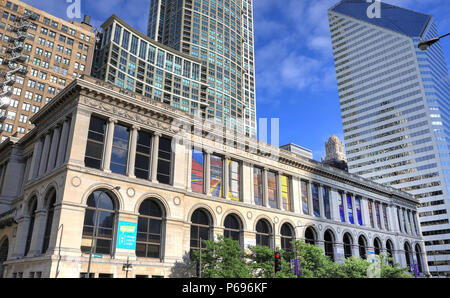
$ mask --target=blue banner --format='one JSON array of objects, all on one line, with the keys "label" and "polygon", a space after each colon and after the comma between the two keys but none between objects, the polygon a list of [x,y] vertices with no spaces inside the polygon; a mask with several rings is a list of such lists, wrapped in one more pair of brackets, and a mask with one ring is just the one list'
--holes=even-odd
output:
[{"label": "blue banner", "polygon": [[118,231],[117,242],[117,248],[122,249],[127,249],[134,250],[136,249],[137,227],[137,223],[126,222],[124,221],[119,221]]}]

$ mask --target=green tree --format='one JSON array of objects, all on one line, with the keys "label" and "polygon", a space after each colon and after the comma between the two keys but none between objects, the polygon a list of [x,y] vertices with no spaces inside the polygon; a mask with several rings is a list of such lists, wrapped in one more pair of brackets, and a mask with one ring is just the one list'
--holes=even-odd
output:
[{"label": "green tree", "polygon": [[[202,242],[207,246],[202,252],[201,269],[203,278],[251,278],[249,267],[247,264],[245,252],[241,248],[239,242],[220,236],[217,241],[211,240]],[[194,251],[192,257],[192,262],[197,263],[200,259],[199,251]]]}]

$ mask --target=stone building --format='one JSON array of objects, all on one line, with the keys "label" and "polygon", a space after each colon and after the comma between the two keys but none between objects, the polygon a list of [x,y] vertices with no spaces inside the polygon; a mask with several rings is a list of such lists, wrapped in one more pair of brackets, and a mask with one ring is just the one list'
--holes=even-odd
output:
[{"label": "stone building", "polygon": [[347,160],[345,153],[344,145],[336,135],[332,135],[329,139],[325,144],[326,152],[326,156],[324,161],[323,159],[324,164],[346,171],[348,171],[348,167]]},{"label": "stone building", "polygon": [[[343,261],[345,257],[387,253],[403,266],[416,265],[424,276],[428,272],[417,214],[418,201],[408,194],[358,177],[293,153],[223,129],[177,109],[90,77],[83,77],[75,80],[30,120],[36,127],[22,139],[10,138],[0,145],[0,264],[4,277],[86,277],[123,277],[127,274],[121,268],[128,259],[133,266],[128,277],[167,277],[180,276],[178,269],[192,249],[199,249],[200,240],[224,235],[240,241],[242,247],[259,244],[289,249],[291,239],[301,239],[323,248],[326,255],[336,261]],[[124,241],[137,237],[136,245]]]}]

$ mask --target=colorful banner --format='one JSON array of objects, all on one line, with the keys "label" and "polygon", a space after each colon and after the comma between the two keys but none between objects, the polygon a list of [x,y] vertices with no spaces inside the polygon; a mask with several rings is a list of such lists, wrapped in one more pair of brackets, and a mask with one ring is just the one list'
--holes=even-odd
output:
[{"label": "colorful banner", "polygon": [[191,181],[191,187],[193,192],[199,193],[203,193],[204,191],[203,182],[204,184],[204,155],[202,151],[198,151],[194,149],[192,151],[192,160]]},{"label": "colorful banner", "polygon": [[137,223],[126,222],[124,221],[119,221],[118,229],[117,242],[117,248],[122,249],[136,250],[137,227]]},{"label": "colorful banner", "polygon": [[210,194],[216,197],[222,197],[223,191],[223,161],[221,157],[213,155],[211,155],[210,159],[211,167],[210,171],[211,175],[210,178]]}]

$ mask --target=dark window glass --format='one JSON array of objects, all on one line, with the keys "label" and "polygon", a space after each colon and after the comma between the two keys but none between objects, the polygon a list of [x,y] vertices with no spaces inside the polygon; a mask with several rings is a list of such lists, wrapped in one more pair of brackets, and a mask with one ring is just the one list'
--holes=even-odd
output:
[{"label": "dark window glass", "polygon": [[314,245],[316,244],[316,235],[312,228],[308,227],[305,231],[305,243],[311,244]]},{"label": "dark window glass", "polygon": [[258,245],[271,247],[270,239],[271,241],[271,228],[269,224],[266,220],[261,220],[257,223],[256,228],[256,244]]},{"label": "dark window glass", "polygon": [[150,172],[151,158],[151,143],[152,135],[144,131],[139,131],[138,134],[137,145],[136,150],[135,173],[135,177],[143,179],[149,179]]},{"label": "dark window glass", "polygon": [[320,211],[320,204],[319,193],[319,189],[318,185],[314,184],[311,185],[311,186],[313,202],[313,206],[314,216],[319,217],[321,216]]},{"label": "dark window glass", "polygon": [[349,221],[352,224],[354,224],[354,219],[353,210],[352,199],[351,195],[347,195],[346,197],[347,201],[347,205]]},{"label": "dark window glass", "polygon": [[114,204],[114,200],[107,191],[101,190],[97,190],[90,195],[87,202],[87,206],[85,213],[81,249],[82,253],[90,253],[92,245],[92,252],[96,254],[112,254],[112,245],[116,209]]},{"label": "dark window glass", "polygon": [[161,258],[161,244],[163,225],[163,213],[161,208],[155,200],[151,199],[146,199],[141,205],[139,210],[138,227],[136,250],[136,254],[138,257],[155,258]]},{"label": "dark window glass", "polygon": [[292,243],[294,240],[294,235],[292,226],[291,226],[288,224],[284,224],[281,228],[281,248],[286,251],[292,251]]},{"label": "dark window glass", "polygon": [[345,258],[350,258],[352,255],[352,241],[351,237],[347,232],[344,236],[343,240],[344,248],[344,254]]},{"label": "dark window glass", "polygon": [[46,253],[49,246],[49,243],[50,239],[54,213],[54,205],[56,201],[56,194],[55,190],[52,190],[47,200],[48,205],[47,208],[47,215],[46,226],[44,236],[44,240],[43,242],[42,253]]},{"label": "dark window glass", "polygon": [[201,245],[202,250],[206,247],[202,240],[209,240],[212,232],[210,217],[207,212],[202,209],[197,209],[193,214],[191,218],[191,229],[190,246],[191,250],[199,250]]},{"label": "dark window glass", "polygon": [[241,224],[239,219],[234,215],[228,215],[225,220],[224,225],[225,229],[224,232],[224,237],[230,238],[240,243],[241,237]]},{"label": "dark window glass", "polygon": [[33,198],[29,206],[30,206],[29,211],[29,217],[30,215],[28,230],[26,241],[25,250],[25,257],[28,253],[30,248],[34,227],[35,218],[35,214],[37,206],[37,199],[35,198]]},{"label": "dark window glass", "polygon": [[110,169],[114,173],[125,175],[127,170],[128,151],[130,131],[128,127],[116,124],[114,128],[114,132],[113,143],[112,147]]},{"label": "dark window glass", "polygon": [[365,259],[367,258],[366,253],[367,255],[366,248],[366,242],[365,240],[361,235],[358,240],[359,252],[360,258]]},{"label": "dark window glass", "polygon": [[157,173],[157,179],[159,183],[166,184],[171,184],[172,162],[172,138],[160,137],[159,144],[158,168]]},{"label": "dark window glass", "polygon": [[329,257],[333,262],[334,260],[334,245],[333,240],[334,238],[332,234],[328,229],[325,233],[324,237],[324,241],[325,255]]},{"label": "dark window glass", "polygon": [[303,213],[307,215],[309,214],[309,210],[308,195],[308,182],[304,181],[301,181],[301,187],[302,205]]},{"label": "dark window glass", "polygon": [[331,214],[330,197],[330,192],[329,188],[325,187],[323,187],[322,190],[323,195],[324,207],[325,216],[327,219],[331,219]]},{"label": "dark window glass", "polygon": [[380,255],[381,253],[381,243],[379,239],[377,238],[375,238],[374,241],[374,251],[376,255]]},{"label": "dark window glass", "polygon": [[102,165],[103,152],[104,146],[105,135],[106,125],[106,120],[93,116],[92,116],[90,120],[90,124],[89,128],[87,144],[85,156],[85,166],[88,167],[100,169]]}]

